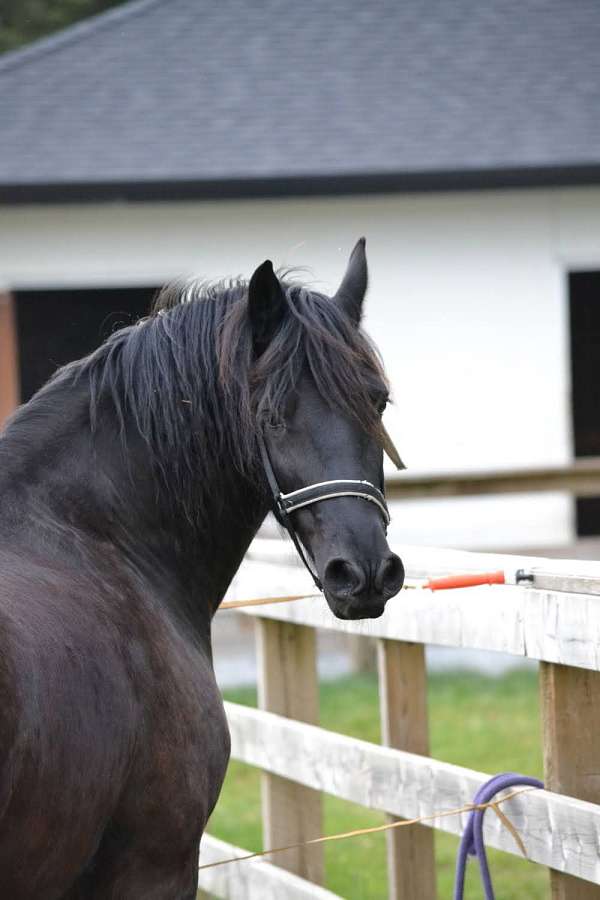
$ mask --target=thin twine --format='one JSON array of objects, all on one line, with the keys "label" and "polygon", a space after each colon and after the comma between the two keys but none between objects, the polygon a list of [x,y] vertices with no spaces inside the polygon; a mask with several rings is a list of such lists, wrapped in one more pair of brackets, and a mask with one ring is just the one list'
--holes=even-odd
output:
[{"label": "thin twine", "polygon": [[318,596],[313,593],[308,594],[293,595],[269,598],[259,598],[244,600],[225,601],[220,604],[219,609],[231,609],[249,606],[256,606],[288,602]]},{"label": "thin twine", "polygon": [[513,837],[520,851],[526,856],[526,850],[523,842],[516,828],[499,807],[503,803],[518,795],[531,791],[534,786],[515,789],[503,797],[481,803],[472,802],[458,808],[425,815],[411,819],[401,819],[397,821],[377,826],[324,836],[285,846],[225,859],[198,866],[199,871],[228,864],[279,853],[292,849],[369,834],[381,832],[396,828],[404,827],[468,812],[474,813],[479,811],[483,812],[489,808],[493,809],[502,823],[509,831]]},{"label": "thin twine", "polygon": [[[314,592],[303,594],[273,597],[266,597],[242,600],[223,601],[218,608],[219,610],[240,608],[252,606],[257,606],[282,603],[305,599],[320,599],[320,596]],[[410,584],[404,583],[402,590],[412,590],[422,587],[421,583],[414,583]]]}]

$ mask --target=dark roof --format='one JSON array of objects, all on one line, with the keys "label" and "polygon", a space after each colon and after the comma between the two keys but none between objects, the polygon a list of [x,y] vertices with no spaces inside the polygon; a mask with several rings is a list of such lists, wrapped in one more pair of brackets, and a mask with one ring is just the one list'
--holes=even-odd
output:
[{"label": "dark roof", "polygon": [[251,195],[600,181],[600,5],[597,0],[426,0],[137,0],[0,59],[0,191],[5,200],[111,197],[167,197]]}]

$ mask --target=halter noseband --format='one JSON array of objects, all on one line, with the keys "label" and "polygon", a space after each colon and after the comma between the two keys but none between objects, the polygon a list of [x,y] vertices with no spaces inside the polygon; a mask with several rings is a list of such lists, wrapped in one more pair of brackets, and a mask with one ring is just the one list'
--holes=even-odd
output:
[{"label": "halter noseband", "polygon": [[281,492],[271,462],[263,434],[258,431],[258,443],[263,465],[273,500],[273,511],[277,520],[288,532],[303,563],[310,573],[317,588],[323,590],[322,582],[310,566],[289,514],[297,510],[321,501],[338,497],[353,496],[375,503],[382,514],[386,528],[390,521],[390,517],[383,491],[383,471],[381,479],[381,490],[366,480],[346,479],[339,479],[315,483],[286,494]]}]

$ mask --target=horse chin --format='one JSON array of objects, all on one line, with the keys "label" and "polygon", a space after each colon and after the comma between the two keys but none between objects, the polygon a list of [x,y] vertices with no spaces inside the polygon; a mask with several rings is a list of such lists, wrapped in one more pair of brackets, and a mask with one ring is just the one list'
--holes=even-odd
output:
[{"label": "horse chin", "polygon": [[373,619],[378,618],[382,615],[385,609],[386,600],[382,597],[370,598],[366,597],[342,598],[333,596],[329,592],[325,591],[325,597],[331,610],[336,617],[343,620]]}]

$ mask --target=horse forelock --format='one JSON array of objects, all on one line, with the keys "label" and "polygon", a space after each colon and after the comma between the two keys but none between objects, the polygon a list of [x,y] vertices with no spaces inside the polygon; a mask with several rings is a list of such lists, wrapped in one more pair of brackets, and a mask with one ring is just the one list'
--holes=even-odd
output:
[{"label": "horse forelock", "polygon": [[280,273],[286,300],[286,309],[283,318],[263,353],[255,359],[251,326],[245,301],[233,304],[223,323],[219,344],[219,378],[232,410],[239,413],[248,432],[254,432],[266,423],[275,424],[284,422],[287,399],[298,387],[302,373],[308,370],[319,393],[331,408],[338,408],[369,430],[378,429],[379,419],[372,401],[372,394],[387,385],[382,365],[376,350],[367,337],[335,302],[323,294],[291,280],[292,271]]}]

